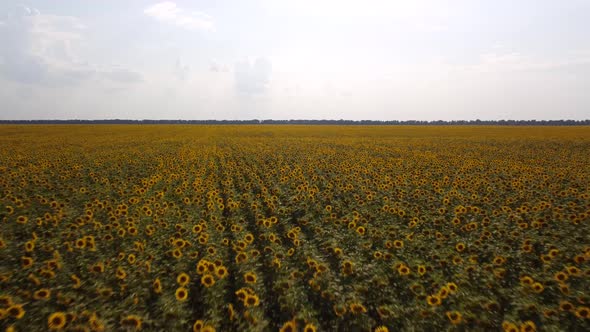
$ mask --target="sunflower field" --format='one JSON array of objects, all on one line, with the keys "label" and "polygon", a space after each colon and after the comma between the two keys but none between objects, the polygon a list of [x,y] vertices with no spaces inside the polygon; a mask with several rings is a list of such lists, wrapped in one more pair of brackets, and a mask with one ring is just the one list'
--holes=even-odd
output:
[{"label": "sunflower field", "polygon": [[95,125],[2,125],[0,129],[0,331],[238,331],[590,331],[590,127],[271,126]]}]

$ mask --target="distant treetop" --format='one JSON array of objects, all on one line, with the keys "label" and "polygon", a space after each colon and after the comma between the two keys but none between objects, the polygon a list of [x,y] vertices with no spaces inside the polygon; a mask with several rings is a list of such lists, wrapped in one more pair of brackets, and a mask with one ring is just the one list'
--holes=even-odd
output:
[{"label": "distant treetop", "polygon": [[270,119],[264,120],[259,120],[255,119],[251,120],[136,120],[106,119],[104,120],[0,120],[0,124],[139,124],[147,124],[151,125],[156,124],[174,124],[215,125],[255,125],[259,124],[264,125],[431,125],[435,126],[454,125],[483,125],[487,126],[491,125],[510,126],[583,126],[590,125],[590,119],[582,120],[455,120],[445,121],[441,120],[431,121],[407,120],[403,121],[395,120],[384,121],[378,120],[274,120]]}]

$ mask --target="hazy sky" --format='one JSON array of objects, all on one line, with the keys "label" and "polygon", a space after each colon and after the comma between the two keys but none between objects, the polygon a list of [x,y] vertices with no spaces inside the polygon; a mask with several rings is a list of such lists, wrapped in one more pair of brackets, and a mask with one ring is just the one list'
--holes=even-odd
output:
[{"label": "hazy sky", "polygon": [[0,119],[91,119],[114,118],[139,119],[400,119],[434,120],[441,119],[590,119],[590,0],[505,0],[476,1],[376,0],[354,1],[340,0],[174,1],[166,2],[135,0],[68,1],[44,0],[19,1],[1,0],[0,5]]}]

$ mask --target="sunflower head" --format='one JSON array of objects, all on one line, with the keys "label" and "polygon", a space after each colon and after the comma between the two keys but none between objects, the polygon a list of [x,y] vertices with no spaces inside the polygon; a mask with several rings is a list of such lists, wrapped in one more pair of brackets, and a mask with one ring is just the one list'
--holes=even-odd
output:
[{"label": "sunflower head", "polygon": [[189,283],[190,279],[189,275],[185,273],[180,273],[177,277],[177,283],[181,286],[185,286]]},{"label": "sunflower head", "polygon": [[129,315],[127,316],[121,320],[121,325],[129,329],[137,330],[141,330],[142,325],[142,321],[140,317],[136,315]]},{"label": "sunflower head", "polygon": [[296,322],[292,320],[287,322],[281,327],[280,332],[296,332],[297,330]]},{"label": "sunflower head", "polygon": [[215,273],[218,278],[221,279],[225,278],[228,274],[228,271],[226,267],[224,266],[220,266],[216,269]]},{"label": "sunflower head", "polygon": [[244,274],[244,279],[246,283],[251,284],[255,284],[257,280],[257,277],[255,273],[253,272],[248,272]]},{"label": "sunflower head", "polygon": [[215,284],[215,280],[212,274],[206,274],[202,276],[201,280],[201,284],[206,287],[208,288],[214,285]]},{"label": "sunflower head", "polygon": [[188,291],[187,289],[183,287],[178,287],[175,293],[175,298],[179,301],[186,301],[188,298]]},{"label": "sunflower head", "polygon": [[254,294],[250,295],[250,294],[246,296],[244,300],[244,304],[247,308],[248,307],[258,306],[260,302],[258,296]]},{"label": "sunflower head", "polygon": [[33,294],[33,298],[37,300],[46,300],[50,298],[51,292],[49,289],[44,288],[39,290],[38,290]]},{"label": "sunflower head", "polygon": [[462,316],[460,312],[456,311],[448,311],[447,310],[446,315],[450,322],[454,325],[460,324],[462,320]]},{"label": "sunflower head", "polygon": [[66,324],[67,320],[66,319],[66,314],[63,312],[53,312],[48,318],[48,326],[49,330],[60,330],[64,328]]}]

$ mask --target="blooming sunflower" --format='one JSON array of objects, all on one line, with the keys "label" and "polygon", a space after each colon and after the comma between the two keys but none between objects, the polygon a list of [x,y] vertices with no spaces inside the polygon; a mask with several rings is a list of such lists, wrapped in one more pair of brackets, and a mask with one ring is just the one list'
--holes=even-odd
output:
[{"label": "blooming sunflower", "polygon": [[202,276],[201,280],[201,284],[208,288],[214,285],[215,284],[215,280],[213,276],[210,274],[206,274]]},{"label": "blooming sunflower", "polygon": [[427,304],[431,306],[438,306],[442,304],[442,300],[439,296],[435,295],[431,296],[427,296]]},{"label": "blooming sunflower", "polygon": [[175,295],[176,300],[181,301],[186,301],[188,298],[188,291],[187,289],[183,287],[180,287],[176,290]]},{"label": "blooming sunflower", "polygon": [[260,302],[258,296],[254,294],[250,294],[245,297],[244,304],[247,308],[248,307],[258,306]]},{"label": "blooming sunflower", "polygon": [[177,282],[180,286],[184,287],[185,286],[189,283],[190,279],[189,275],[183,272],[184,273],[180,273],[177,277]]},{"label": "blooming sunflower", "polygon": [[581,306],[577,308],[575,312],[576,317],[583,319],[590,319],[590,308],[589,308],[585,306]]},{"label": "blooming sunflower", "polygon": [[447,317],[451,323],[451,324],[456,325],[460,324],[462,320],[462,316],[460,312],[458,311],[447,311],[446,314]]},{"label": "blooming sunflower", "polygon": [[537,330],[535,323],[529,320],[525,322],[520,325],[520,332],[533,332]]},{"label": "blooming sunflower", "polygon": [[159,278],[156,278],[152,285],[155,293],[158,294],[162,293],[162,287],[161,282]]},{"label": "blooming sunflower", "polygon": [[287,322],[280,328],[280,332],[296,332],[297,330],[296,322],[292,320]]},{"label": "blooming sunflower", "polygon": [[356,314],[366,313],[367,311],[366,307],[360,303],[358,303],[354,302],[356,303],[351,303],[349,306],[351,313]]},{"label": "blooming sunflower", "polygon": [[246,283],[251,284],[255,284],[257,280],[257,277],[255,273],[253,272],[248,272],[244,274],[244,279]]},{"label": "blooming sunflower", "polygon": [[228,274],[228,271],[226,267],[224,266],[220,266],[216,269],[215,273],[218,278],[221,279],[225,278]]},{"label": "blooming sunflower", "polygon": [[51,290],[46,288],[42,288],[42,289],[35,291],[34,295],[33,293],[33,298],[36,300],[47,300],[49,299],[51,294]]},{"label": "blooming sunflower", "polygon": [[141,330],[142,326],[142,321],[140,317],[136,315],[129,315],[127,316],[121,320],[121,325],[129,329],[140,330]]},{"label": "blooming sunflower", "polygon": [[406,276],[410,274],[411,272],[409,267],[403,264],[401,264],[398,268],[398,273],[402,276]]},{"label": "blooming sunflower", "polygon": [[53,313],[49,316],[47,321],[49,330],[62,330],[65,326],[67,321],[66,318],[66,314],[63,312],[56,312],[54,313]]},{"label": "blooming sunflower", "polygon": [[21,304],[15,304],[8,307],[7,311],[8,315],[9,315],[17,319],[19,319],[23,318],[25,314],[25,310],[23,308]]},{"label": "blooming sunflower", "polygon": [[306,324],[303,330],[303,332],[316,332],[317,330],[316,326],[314,324],[310,323],[309,323],[307,324]]}]

